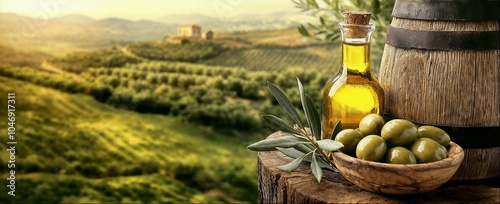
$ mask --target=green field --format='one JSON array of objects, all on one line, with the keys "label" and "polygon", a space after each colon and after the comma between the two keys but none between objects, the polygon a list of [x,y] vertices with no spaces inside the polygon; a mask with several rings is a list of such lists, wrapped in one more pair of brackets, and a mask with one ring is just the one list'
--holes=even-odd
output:
[{"label": "green field", "polygon": [[[256,154],[244,148],[272,132],[262,121],[260,114],[273,114],[284,117],[284,113],[266,89],[267,81],[273,82],[284,90],[296,106],[301,106],[295,78],[300,77],[307,91],[320,108],[323,85],[337,70],[338,57],[334,54],[339,44],[302,41],[294,29],[272,31],[262,31],[222,34],[213,42],[195,41],[179,44],[172,44],[159,40],[135,42],[127,45],[57,56],[36,52],[22,51],[0,46],[4,58],[0,60],[0,106],[6,107],[7,92],[16,92],[16,133],[18,145],[16,151],[16,196],[14,200],[5,193],[0,195],[0,201],[10,203],[43,201],[52,203],[81,202],[257,202]],[[8,163],[9,153],[3,150],[0,154],[0,164]],[[0,176],[8,177],[7,167],[0,166]],[[7,132],[5,123],[1,123],[0,131]],[[6,148],[6,141],[1,140],[0,148]],[[7,115],[6,109],[1,109],[0,115]],[[8,191],[4,184],[1,192]],[[201,52],[189,52],[194,49]]]},{"label": "green field", "polygon": [[[216,200],[229,202],[234,201],[256,201],[257,189],[255,170],[255,153],[246,150],[245,146],[257,139],[249,137],[229,137],[189,123],[185,123],[171,117],[151,114],[143,114],[114,108],[100,103],[88,96],[79,94],[69,94],[0,76],[0,96],[5,99],[8,92],[16,92],[16,149],[16,169],[17,195],[13,200],[4,193],[0,195],[1,202],[22,202],[45,201],[49,202],[98,201],[118,202],[137,201],[187,202]],[[0,158],[2,164],[8,161],[8,151],[1,151]],[[0,148],[6,149],[5,139],[1,139]],[[0,100],[0,106],[6,107],[6,100]],[[0,115],[7,115],[6,109],[0,109]],[[0,131],[7,132],[7,127],[2,124]],[[2,172],[6,172],[6,165],[1,165]],[[7,192],[6,186],[2,185],[2,192]]]},{"label": "green field", "polygon": [[210,65],[244,67],[250,70],[263,71],[275,71],[287,69],[292,66],[297,67],[329,73],[331,71],[336,70],[339,65],[339,58],[333,56],[333,50],[339,46],[326,44],[320,46],[286,47],[275,45],[264,45],[247,48],[236,48],[233,50],[225,52],[212,59],[203,62]]},{"label": "green field", "polygon": [[340,65],[339,53],[340,49],[338,42],[332,43],[302,40],[300,34],[294,29],[287,29],[283,30],[259,31],[235,33],[223,35],[217,38],[216,41],[232,48],[211,59],[202,62],[211,65],[242,67],[248,70],[261,71],[280,71],[285,70],[290,67],[298,67],[302,69],[312,70],[324,73],[333,76]]}]

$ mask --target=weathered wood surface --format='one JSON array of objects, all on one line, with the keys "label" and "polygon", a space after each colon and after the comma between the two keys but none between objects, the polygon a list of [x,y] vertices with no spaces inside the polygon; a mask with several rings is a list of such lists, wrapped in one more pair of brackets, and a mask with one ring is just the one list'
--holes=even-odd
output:
[{"label": "weathered wood surface", "polygon": [[[500,126],[500,74],[500,50],[439,50],[407,49],[399,48],[386,44],[381,64],[379,80],[385,91],[385,111],[396,116],[415,121],[446,126]],[[394,27],[414,30],[433,31],[499,31],[500,23],[495,21],[479,22],[431,21],[424,21],[393,18],[391,25]]]},{"label": "weathered wood surface", "polygon": [[[323,179],[319,185],[311,174],[309,168],[309,163],[303,163],[296,171],[288,172],[277,169],[277,166],[283,165],[288,163],[293,160],[278,152],[260,152],[258,155],[258,176],[260,197],[259,198],[259,203],[362,203],[385,203],[389,202],[396,203],[406,202],[411,203],[425,203],[434,202],[456,203],[469,202],[500,203],[500,190],[499,186],[478,185],[452,184],[448,183],[432,192],[414,195],[398,195],[400,196],[378,194],[372,193],[364,190],[345,180],[340,173],[336,173],[328,170],[323,171]],[[279,137],[280,133],[275,133],[269,137]]]},{"label": "weathered wood surface", "polygon": [[483,179],[497,177],[500,175],[500,147],[494,147],[490,148],[464,148],[465,157],[460,167],[456,173],[452,178],[452,180],[466,180]]}]

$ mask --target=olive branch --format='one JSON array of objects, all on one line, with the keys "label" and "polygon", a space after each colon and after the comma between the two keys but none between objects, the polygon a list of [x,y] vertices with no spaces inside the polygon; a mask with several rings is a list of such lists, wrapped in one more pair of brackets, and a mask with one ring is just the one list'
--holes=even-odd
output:
[{"label": "olive branch", "polygon": [[[279,151],[285,155],[294,159],[293,161],[277,168],[286,171],[292,171],[298,168],[303,161],[310,162],[310,166],[312,173],[319,183],[323,175],[322,168],[337,171],[335,164],[327,157],[326,152],[331,152],[336,151],[343,147],[343,143],[329,139],[325,139],[321,140],[321,135],[322,129],[320,116],[311,99],[304,91],[301,81],[297,78],[298,87],[302,106],[311,134],[308,134],[307,128],[303,125],[298,113],[286,94],[274,84],[268,82],[267,86],[271,93],[280,105],[296,124],[292,126],[279,117],[272,115],[263,115],[264,120],[269,123],[272,128],[282,131],[284,136],[279,138],[265,139],[250,145],[247,148],[254,151]],[[342,129],[340,120],[336,125],[332,134],[333,138]]]}]

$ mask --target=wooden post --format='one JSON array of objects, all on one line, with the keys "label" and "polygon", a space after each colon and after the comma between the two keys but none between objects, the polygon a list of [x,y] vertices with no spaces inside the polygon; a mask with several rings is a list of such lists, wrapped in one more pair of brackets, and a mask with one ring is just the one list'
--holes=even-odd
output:
[{"label": "wooden post", "polygon": [[[417,203],[442,202],[448,202],[452,203],[461,202],[475,202],[496,203],[500,203],[500,190],[498,182],[496,186],[486,185],[466,185],[457,183],[453,184],[449,183],[429,193],[413,195],[398,195],[400,196],[378,194],[372,193],[359,188],[343,178],[341,174],[328,170],[324,170],[323,179],[319,184],[311,173],[309,167],[309,163],[303,163],[296,171],[288,172],[277,169],[277,166],[283,165],[293,161],[278,151],[273,152],[259,152],[258,157],[258,172],[259,190],[260,194],[259,199],[259,203],[356,203],[360,202],[371,203],[402,202]],[[282,136],[281,132],[277,132],[268,137],[273,138]]]}]

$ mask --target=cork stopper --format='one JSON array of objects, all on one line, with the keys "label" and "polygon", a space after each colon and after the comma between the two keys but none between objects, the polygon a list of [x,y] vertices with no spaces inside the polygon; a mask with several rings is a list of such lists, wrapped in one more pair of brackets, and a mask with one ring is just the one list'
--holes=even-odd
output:
[{"label": "cork stopper", "polygon": [[361,38],[366,37],[368,32],[367,29],[362,29],[362,27],[355,28],[354,26],[360,26],[369,25],[371,14],[370,12],[356,11],[349,11],[343,13],[344,21],[347,27],[346,30],[346,37],[351,38]]},{"label": "cork stopper", "polygon": [[346,12],[343,12],[344,22],[345,24],[364,25],[368,25],[370,20],[371,14],[370,12],[356,11],[350,11]]}]

